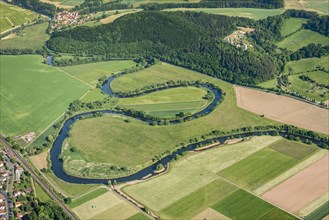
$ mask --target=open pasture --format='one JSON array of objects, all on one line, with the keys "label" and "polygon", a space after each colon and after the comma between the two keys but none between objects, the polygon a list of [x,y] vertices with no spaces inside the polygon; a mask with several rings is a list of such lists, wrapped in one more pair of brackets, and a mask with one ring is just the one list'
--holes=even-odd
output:
[{"label": "open pasture", "polygon": [[6,32],[8,30],[26,23],[31,21],[37,18],[37,14],[33,12],[13,5],[2,2],[0,2],[1,10],[0,8],[1,13],[0,20],[0,33]]},{"label": "open pasture", "polygon": [[1,105],[1,133],[8,135],[15,135],[33,131],[38,134],[64,112],[68,105],[71,101],[80,97],[88,90],[88,86],[59,71],[55,68],[42,64],[43,57],[34,55],[22,55],[20,56],[1,56]]},{"label": "open pasture", "polygon": [[96,85],[98,81],[98,79],[102,77],[103,76],[111,76],[109,75],[125,70],[123,69],[128,69],[135,66],[137,64],[136,63],[130,60],[120,60],[116,61],[110,61],[100,62],[85,64],[70,66],[65,67],[61,67],[62,70],[87,83],[91,85]]},{"label": "open pasture", "polygon": [[108,191],[100,195],[95,198],[85,202],[77,207],[72,209],[75,214],[81,219],[126,219],[138,213],[139,211],[131,206],[112,192]]},{"label": "open pasture", "polygon": [[284,10],[280,9],[267,9],[247,8],[177,8],[173,9],[168,9],[164,11],[191,11],[202,12],[206,13],[223,15],[240,17],[244,17],[253,19],[257,20],[266,18],[270,16],[274,16],[283,13]]},{"label": "open pasture", "polygon": [[1,45],[1,49],[27,49],[38,50],[42,48],[42,47],[49,38],[49,34],[46,34],[46,30],[48,26],[48,22],[44,22],[46,23],[42,23],[33,25],[27,27],[18,34],[15,34],[12,38],[6,39],[1,39],[0,43]]},{"label": "open pasture", "polygon": [[326,0],[285,0],[285,9],[293,9],[304,10],[315,11],[321,14],[329,14],[329,2]]},{"label": "open pasture", "polygon": [[291,35],[285,38],[281,41],[276,44],[279,48],[283,48],[293,52],[312,43],[317,44],[321,44],[325,46],[329,44],[329,38],[316,32],[310,30],[302,29]]},{"label": "open pasture", "polygon": [[167,117],[175,117],[175,115],[181,112],[185,114],[193,114],[193,113],[201,110],[207,106],[208,100],[202,98],[207,94],[206,89],[193,87],[184,87],[182,88],[175,88],[161,91],[157,92],[134,98],[119,99],[117,105],[121,107],[143,111],[150,115],[166,118]]},{"label": "open pasture", "polygon": [[284,69],[284,73],[287,74],[291,74],[302,73],[316,69],[318,67],[324,68],[324,69],[328,71],[329,70],[329,66],[328,59],[329,61],[329,56],[323,56],[320,58],[311,58],[303,59],[296,61],[291,61],[286,64]]},{"label": "open pasture", "polygon": [[260,115],[264,114],[264,116],[274,120],[279,121],[283,123],[290,124],[303,128],[315,131],[326,134],[329,134],[329,129],[327,124],[328,120],[328,110],[324,109],[287,97],[270,93],[268,93],[256,90],[238,86],[236,86],[235,90],[237,94],[237,102],[238,106],[242,108]]},{"label": "open pasture", "polygon": [[292,212],[296,212],[318,197],[325,193],[329,191],[329,156],[327,156],[322,159],[308,167],[292,177],[277,186],[263,195],[263,198],[272,202]]},{"label": "open pasture", "polygon": [[282,29],[282,36],[286,36],[295,32],[301,28],[302,28],[302,25],[308,21],[308,19],[300,18],[288,18],[290,19],[286,19]]},{"label": "open pasture", "polygon": [[[171,169],[168,173],[141,183],[126,187],[123,190],[139,201],[157,211],[162,210],[174,203],[180,200],[182,204],[186,204],[183,199],[190,194],[200,188],[219,178],[216,174],[219,171],[243,159],[279,139],[279,137],[262,136],[264,137],[255,137],[251,140],[232,145],[214,148],[200,153],[192,154],[185,158],[181,159],[173,164]],[[175,207],[170,209],[176,209]],[[192,214],[198,214],[198,212]]]}]

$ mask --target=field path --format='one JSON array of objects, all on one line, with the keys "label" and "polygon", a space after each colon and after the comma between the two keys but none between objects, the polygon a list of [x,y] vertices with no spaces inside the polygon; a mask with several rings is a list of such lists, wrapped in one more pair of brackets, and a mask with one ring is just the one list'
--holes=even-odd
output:
[{"label": "field path", "polygon": [[329,134],[329,110],[322,108],[300,101],[288,97],[265,92],[239,86],[235,86],[235,90],[237,98],[237,105],[242,108],[260,115],[262,114],[266,117],[283,123],[289,124],[300,127],[306,129],[311,130],[325,134]]}]

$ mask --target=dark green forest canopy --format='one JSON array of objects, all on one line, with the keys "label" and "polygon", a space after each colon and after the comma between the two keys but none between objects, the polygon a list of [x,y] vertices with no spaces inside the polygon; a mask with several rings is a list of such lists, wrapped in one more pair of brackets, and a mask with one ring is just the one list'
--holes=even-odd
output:
[{"label": "dark green forest canopy", "polygon": [[246,51],[224,42],[223,38],[230,34],[240,26],[252,27],[257,25],[256,21],[250,19],[190,12],[171,12],[148,11],[125,16],[110,24],[93,27],[78,27],[70,30],[54,33],[47,44],[50,49],[57,52],[61,52],[77,54],[97,55],[106,56],[110,58],[131,58],[151,55],[171,63],[199,71],[231,82],[245,84],[253,84],[273,78],[276,72],[276,66],[275,61],[264,52],[261,48],[256,46],[251,50]]}]

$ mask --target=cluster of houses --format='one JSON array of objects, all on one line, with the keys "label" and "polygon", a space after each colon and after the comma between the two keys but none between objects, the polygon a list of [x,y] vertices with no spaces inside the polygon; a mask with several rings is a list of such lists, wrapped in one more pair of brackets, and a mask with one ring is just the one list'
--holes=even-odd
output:
[{"label": "cluster of houses", "polygon": [[6,199],[4,195],[2,194],[0,194],[0,220],[5,220],[6,218],[6,203],[5,199]]},{"label": "cluster of houses", "polygon": [[57,13],[54,17],[54,19],[51,25],[51,29],[52,31],[61,29],[64,27],[70,26],[83,24],[83,23],[91,18],[90,16],[82,17],[78,14],[80,13],[76,11],[64,11]]},{"label": "cluster of houses", "polygon": [[12,138],[15,140],[16,140],[20,139],[28,143],[32,142],[35,138],[36,137],[36,133],[34,132],[30,132],[24,135],[19,135]]},{"label": "cluster of houses", "polygon": [[225,41],[237,47],[238,48],[243,48],[244,50],[248,50],[248,48],[252,46],[245,37],[246,34],[255,30],[251,28],[239,27],[238,26],[238,30],[229,35],[224,38]]}]

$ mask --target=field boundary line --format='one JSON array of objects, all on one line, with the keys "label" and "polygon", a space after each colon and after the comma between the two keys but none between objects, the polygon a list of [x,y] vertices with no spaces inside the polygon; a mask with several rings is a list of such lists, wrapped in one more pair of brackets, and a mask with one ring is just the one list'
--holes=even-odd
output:
[{"label": "field boundary line", "polygon": [[60,70],[60,71],[74,79],[75,79],[81,82],[91,88],[93,88],[95,87],[77,78],[71,74],[65,71],[58,67],[54,67],[59,70]]},{"label": "field boundary line", "polygon": [[10,17],[5,16],[7,17],[5,17],[8,22],[12,25],[12,28],[14,26],[15,28],[15,24],[8,18]]},{"label": "field boundary line", "polygon": [[88,190],[88,191],[73,198],[72,199],[73,201],[80,198],[81,197],[82,197],[98,189],[103,188],[107,188],[105,187],[104,187],[101,185],[93,189]]}]

